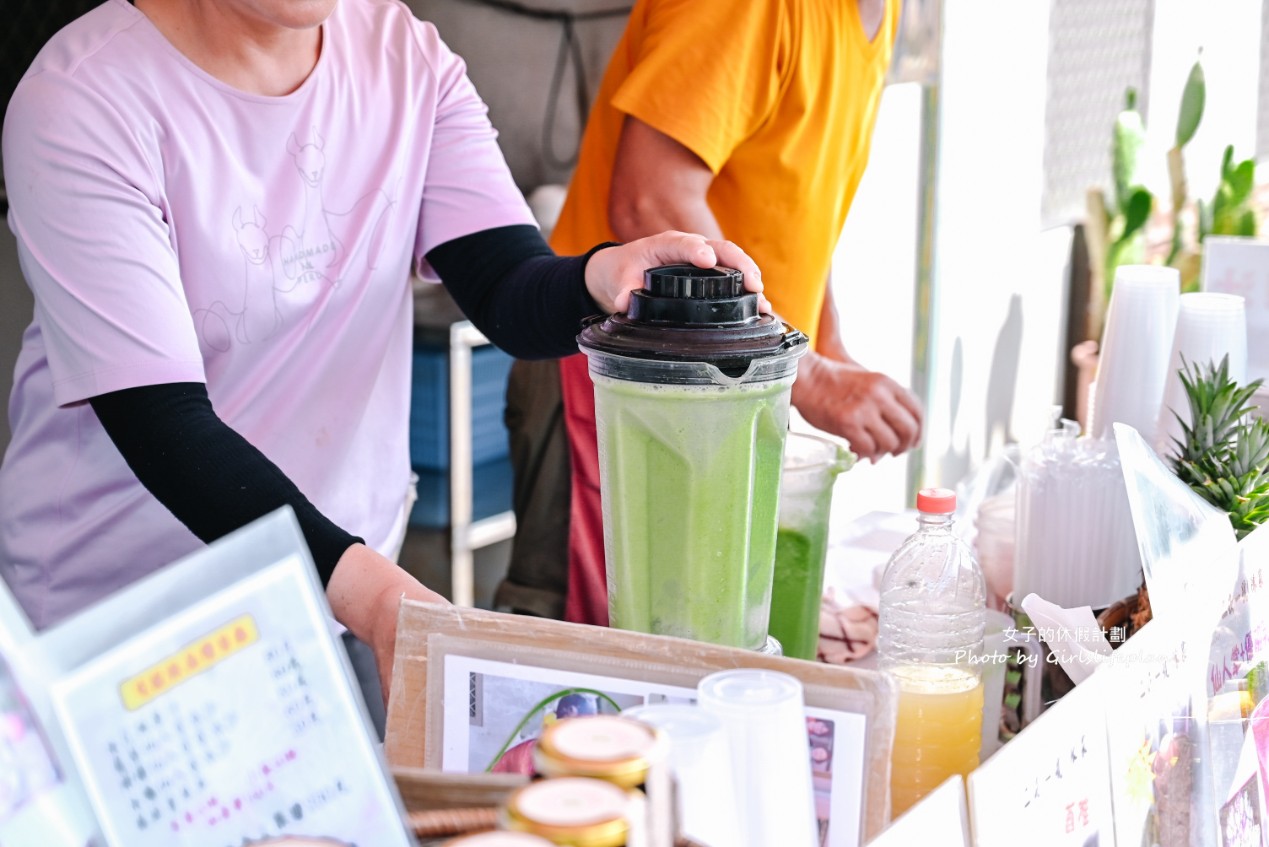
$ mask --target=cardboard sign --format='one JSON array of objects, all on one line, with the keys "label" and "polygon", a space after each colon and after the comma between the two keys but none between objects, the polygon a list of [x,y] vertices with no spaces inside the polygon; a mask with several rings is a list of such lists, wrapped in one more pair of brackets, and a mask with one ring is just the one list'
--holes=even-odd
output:
[{"label": "cardboard sign", "polygon": [[599,710],[614,712],[643,703],[694,699],[699,680],[713,671],[741,667],[765,668],[790,674],[802,681],[806,703],[812,774],[823,847],[849,847],[865,843],[883,829],[887,821],[889,754],[895,712],[893,683],[879,673],[773,656],[681,639],[478,610],[405,601],[402,606],[385,743],[388,759],[395,767],[428,767],[453,772],[481,772],[493,766],[504,750],[520,746],[542,726],[539,705],[567,692],[580,692]]},{"label": "cardboard sign", "polygon": [[1111,785],[1115,814],[1115,842],[1125,844],[1156,843],[1210,844],[1214,817],[1207,783],[1206,750],[1205,639],[1200,641],[1158,619],[1148,624],[1115,653],[1113,665],[1098,672],[1106,684],[1104,706]]}]

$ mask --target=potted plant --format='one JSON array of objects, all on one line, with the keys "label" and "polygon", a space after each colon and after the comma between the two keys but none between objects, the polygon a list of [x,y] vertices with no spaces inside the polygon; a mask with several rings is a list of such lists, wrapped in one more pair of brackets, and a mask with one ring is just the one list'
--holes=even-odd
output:
[{"label": "potted plant", "polygon": [[1208,235],[1256,236],[1259,227],[1256,208],[1254,159],[1235,161],[1233,145],[1226,146],[1221,164],[1219,184],[1211,200],[1190,199],[1183,154],[1201,122],[1207,97],[1202,63],[1195,61],[1183,89],[1172,146],[1167,155],[1171,199],[1170,210],[1157,209],[1152,192],[1140,184],[1139,161],[1145,145],[1145,126],[1136,108],[1136,90],[1127,88],[1124,110],[1117,117],[1112,136],[1113,193],[1109,198],[1100,187],[1088,191],[1086,230],[1090,263],[1090,282],[1085,334],[1086,340],[1075,345],[1071,355],[1080,386],[1086,386],[1096,377],[1097,352],[1117,268],[1126,264],[1157,262],[1179,269],[1182,291],[1196,291],[1200,283],[1202,246]]}]

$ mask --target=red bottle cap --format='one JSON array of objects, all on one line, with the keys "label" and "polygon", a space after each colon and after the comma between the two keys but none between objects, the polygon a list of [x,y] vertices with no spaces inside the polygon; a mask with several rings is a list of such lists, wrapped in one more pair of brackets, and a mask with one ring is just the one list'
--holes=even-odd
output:
[{"label": "red bottle cap", "polygon": [[953,490],[944,488],[926,488],[920,490],[917,495],[917,508],[919,512],[935,514],[949,514],[954,512],[956,508],[956,495]]}]

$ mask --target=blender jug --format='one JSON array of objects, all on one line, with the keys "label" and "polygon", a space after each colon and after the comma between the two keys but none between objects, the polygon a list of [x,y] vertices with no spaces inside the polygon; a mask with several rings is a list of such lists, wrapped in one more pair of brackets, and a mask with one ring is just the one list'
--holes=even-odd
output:
[{"label": "blender jug", "polygon": [[628,314],[591,319],[578,338],[594,382],[610,620],[614,627],[751,649],[767,646],[782,456],[787,432],[790,396],[798,360],[808,348],[806,336],[770,315],[759,314],[757,295],[745,292],[740,271],[677,265],[646,270],[643,289],[633,292]]}]

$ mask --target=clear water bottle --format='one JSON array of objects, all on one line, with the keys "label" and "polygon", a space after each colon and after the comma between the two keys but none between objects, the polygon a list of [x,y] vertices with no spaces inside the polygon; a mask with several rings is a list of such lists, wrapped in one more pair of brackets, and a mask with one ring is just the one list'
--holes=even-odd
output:
[{"label": "clear water bottle", "polygon": [[917,494],[918,528],[893,554],[884,573],[880,593],[878,652],[880,667],[894,677],[900,689],[891,778],[892,813],[897,816],[953,774],[966,775],[978,765],[984,700],[981,672],[986,615],[984,578],[971,549],[952,530],[956,501],[955,493],[946,489],[923,489]]}]

